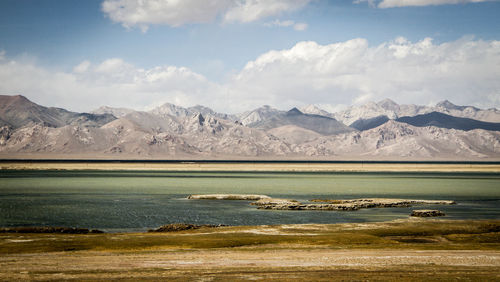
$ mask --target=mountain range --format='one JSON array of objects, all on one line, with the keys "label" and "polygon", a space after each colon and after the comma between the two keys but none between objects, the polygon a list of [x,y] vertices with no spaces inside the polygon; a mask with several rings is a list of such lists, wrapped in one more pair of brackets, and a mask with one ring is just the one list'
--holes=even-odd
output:
[{"label": "mountain range", "polygon": [[500,160],[500,112],[496,109],[481,109],[470,106],[458,106],[446,100],[433,106],[400,105],[388,99],[375,103],[371,102],[360,106],[353,106],[341,112],[331,113],[313,105],[283,111],[266,106],[238,114],[219,113],[202,105],[186,108],[167,103],[148,111],[137,111],[132,109],[103,107],[89,113],[78,113],[59,108],[41,106],[20,95],[12,96],[0,95],[0,158],[94,158],[117,159],[264,159],[355,160]]}]

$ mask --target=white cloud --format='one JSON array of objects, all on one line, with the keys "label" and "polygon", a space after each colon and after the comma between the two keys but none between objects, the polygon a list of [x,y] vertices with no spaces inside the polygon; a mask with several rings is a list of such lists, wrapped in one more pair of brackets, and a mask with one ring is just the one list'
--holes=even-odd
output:
[{"label": "white cloud", "polygon": [[372,7],[376,7],[375,2],[377,0],[354,0],[353,3],[355,4],[368,3],[369,6]]},{"label": "white cloud", "polygon": [[226,10],[231,6],[234,5],[233,0],[177,0],[173,1],[161,0],[105,0],[102,4],[102,10],[114,21],[120,23],[127,28],[131,28],[137,26],[145,31],[150,24],[166,24],[174,27],[190,23],[204,23],[211,22],[222,12]]},{"label": "white cloud", "polygon": [[306,5],[312,0],[201,0],[127,0],[105,0],[102,4],[102,11],[106,13],[110,19],[121,24],[127,28],[139,27],[144,33],[150,24],[163,24],[175,27],[192,23],[204,23],[213,22],[218,16],[222,17],[225,22],[240,22],[244,23],[256,21],[267,17],[276,16],[281,14],[299,9]]},{"label": "white cloud", "polygon": [[294,21],[290,20],[281,21],[279,20],[274,20],[274,21],[266,23],[263,25],[270,27],[274,26],[283,27],[287,27],[292,26],[296,23]]},{"label": "white cloud", "polygon": [[230,22],[252,22],[260,19],[278,15],[284,12],[288,12],[300,9],[306,5],[312,0],[244,0],[242,1],[235,1],[235,5],[228,10],[224,16],[225,21]]},{"label": "white cloud", "polygon": [[18,61],[7,58],[0,60],[0,94],[22,94],[42,105],[57,106],[79,111],[88,111],[102,105],[140,109],[164,102],[169,102],[185,106],[200,104],[225,112],[238,112],[268,104],[283,109],[310,104],[319,104],[324,108],[333,109],[347,105],[390,98],[400,103],[426,104],[446,99],[458,104],[485,107],[500,107],[500,41],[485,41],[468,38],[437,44],[428,38],[415,42],[402,38],[371,47],[367,40],[361,38],[327,45],[322,45],[311,41],[298,43],[290,49],[268,51],[249,63],[235,75],[223,83],[215,83],[185,67],[171,66],[160,66],[147,69],[139,68],[119,58],[114,58],[94,63],[85,61],[76,66],[72,72],[54,72],[39,66],[31,61]]},{"label": "white cloud", "polygon": [[411,6],[431,6],[451,4],[457,4],[476,3],[494,1],[499,1],[497,0],[385,0],[379,1],[378,5],[375,5],[376,0],[354,0],[353,3],[358,4],[366,2],[372,7],[385,8],[406,7]]},{"label": "white cloud", "polygon": [[88,60],[85,60],[73,68],[73,72],[78,73],[82,73],[86,72],[89,68],[91,64]]},{"label": "white cloud", "polygon": [[297,23],[295,24],[294,25],[294,29],[298,31],[303,31],[307,29],[308,28],[308,24],[306,23]]},{"label": "white cloud", "polygon": [[130,64],[115,58],[95,64],[85,61],[75,67],[73,72],[52,72],[31,62],[21,62],[13,60],[0,61],[0,94],[22,94],[42,105],[63,107],[75,111],[89,111],[102,105],[121,107],[131,107],[137,109],[144,109],[151,105],[169,101],[185,106],[200,104],[212,105],[212,99],[218,92],[219,86],[209,81],[203,76],[183,67],[167,66],[161,66],[148,69],[137,68]]},{"label": "white cloud", "polygon": [[5,58],[6,51],[5,50],[1,50],[0,53],[0,61],[4,60]]},{"label": "white cloud", "polygon": [[128,69],[134,68],[129,64],[123,61],[122,59],[118,58],[111,58],[113,59],[108,59],[104,61],[96,67],[95,71],[99,73],[106,73],[110,74],[117,73],[122,73]]},{"label": "white cloud", "polygon": [[391,8],[395,7],[416,6],[424,6],[435,5],[454,4],[475,3],[491,1],[492,0],[384,0],[378,4],[379,9],[380,8]]},{"label": "white cloud", "polygon": [[284,27],[293,27],[294,29],[295,30],[299,31],[303,31],[307,29],[308,25],[305,23],[296,23],[295,21],[289,20],[282,21],[278,20],[273,20],[275,21],[268,22],[264,24],[264,26],[273,27],[273,26]]},{"label": "white cloud", "polygon": [[430,37],[414,43],[402,38],[398,38],[393,41],[371,47],[365,39],[354,39],[349,41],[327,45],[320,45],[315,42],[300,42],[290,49],[278,51],[270,51],[247,63],[243,70],[234,78],[231,88],[242,101],[251,94],[255,103],[247,102],[253,106],[266,103],[284,108],[302,104],[345,104],[360,103],[369,100],[378,101],[388,97],[402,103],[426,104],[432,101],[448,99],[460,104],[471,104],[481,106],[499,106],[498,102],[500,94],[500,68],[500,42],[475,40],[468,38],[435,45]]}]

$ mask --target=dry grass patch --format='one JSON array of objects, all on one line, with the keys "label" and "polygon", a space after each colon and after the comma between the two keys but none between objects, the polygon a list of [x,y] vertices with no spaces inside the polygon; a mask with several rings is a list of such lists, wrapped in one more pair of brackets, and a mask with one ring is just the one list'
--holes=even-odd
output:
[{"label": "dry grass patch", "polygon": [[500,221],[409,220],[405,221],[382,223],[370,223],[358,224],[363,228],[356,228],[356,224],[272,226],[244,226],[232,227],[204,228],[167,233],[84,234],[0,234],[0,254],[78,251],[88,250],[103,251],[130,251],[172,249],[218,249],[244,247],[253,248],[286,245],[301,246],[305,248],[320,246],[332,248],[376,248],[447,249],[500,249]]}]

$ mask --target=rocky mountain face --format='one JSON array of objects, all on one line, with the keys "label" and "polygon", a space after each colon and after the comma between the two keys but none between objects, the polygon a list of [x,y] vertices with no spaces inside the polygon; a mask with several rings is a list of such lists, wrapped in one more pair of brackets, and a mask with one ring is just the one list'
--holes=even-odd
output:
[{"label": "rocky mountain face", "polygon": [[309,105],[305,106],[298,109],[303,113],[308,114],[319,115],[328,117],[335,118],[334,114],[328,112],[324,110],[317,106],[313,105]]},{"label": "rocky mountain face", "polygon": [[432,113],[417,115],[412,117],[408,116],[402,117],[395,120],[406,123],[415,126],[421,127],[434,126],[442,128],[457,129],[467,131],[475,129],[480,129],[496,131],[500,131],[500,123],[496,123],[480,121],[468,118],[456,117],[445,114],[438,112],[430,112]]},{"label": "rocky mountain face", "polygon": [[292,125],[324,135],[332,135],[353,131],[353,129],[346,126],[342,123],[332,118],[319,115],[305,114],[296,108],[294,108],[287,112],[278,113],[267,118],[250,124],[249,126],[264,130],[267,130],[284,126]]},{"label": "rocky mountain face", "polygon": [[436,104],[432,111],[434,111],[446,114],[453,116],[473,119],[481,121],[499,123],[500,121],[500,111],[494,108],[489,109],[485,110],[470,106],[458,106],[446,100]]},{"label": "rocky mountain face", "polygon": [[366,119],[359,119],[354,122],[349,126],[360,131],[363,131],[371,129],[379,126],[383,124],[384,124],[390,120],[387,116],[383,115],[375,117]]},{"label": "rocky mountain face", "polygon": [[258,123],[269,119],[275,116],[282,114],[286,113],[285,112],[275,109],[267,105],[265,105],[261,107],[251,111],[249,111],[239,114],[236,115],[237,118],[243,125],[248,126],[252,126]]},{"label": "rocky mountain face", "polygon": [[468,118],[488,122],[500,123],[500,111],[496,109],[491,109],[485,110],[470,106],[457,106],[446,100],[437,104],[433,107],[413,105],[399,105],[388,98],[377,103],[370,102],[360,106],[353,106],[343,111],[335,113],[329,113],[325,116],[332,116],[350,127],[355,122],[359,120],[366,120],[377,117],[386,116],[390,119],[396,120],[395,119],[407,116],[413,116],[437,112],[457,117]]},{"label": "rocky mountain face", "polygon": [[461,156],[457,159],[480,159],[499,156],[500,142],[500,133],[478,129],[466,132],[458,130],[433,127],[416,127],[391,120],[386,123],[370,130],[320,138],[300,144],[292,148],[294,151],[303,152],[310,156],[336,156],[340,157],[355,156],[364,159],[370,159],[387,158],[403,160],[408,159],[433,159],[437,158],[456,159],[456,156]]},{"label": "rocky mountain face", "polygon": [[212,116],[221,119],[233,120],[234,121],[238,119],[236,116],[222,113],[218,113],[211,109],[207,107],[199,105],[187,108],[185,108],[168,103],[167,103],[155,108],[149,112],[155,115],[160,116],[173,116],[178,118],[182,118],[193,115],[197,114],[201,114],[204,116]]},{"label": "rocky mountain face", "polygon": [[36,104],[32,102],[23,96],[19,95],[14,96],[0,95],[0,125],[12,127],[14,129],[20,128],[27,125],[42,124],[48,127],[61,127],[67,125],[81,125],[95,127],[101,126],[115,119],[116,119],[112,114],[100,114],[78,113],[68,111],[63,109],[51,107],[47,108]]},{"label": "rocky mountain face", "polygon": [[[102,107],[91,114],[70,112],[63,109],[42,107],[21,96],[0,96],[0,158],[33,157],[126,158],[167,159],[367,159],[415,160],[430,159],[454,159],[467,160],[500,159],[500,134],[497,123],[485,122],[450,115],[457,112],[470,114],[472,110],[479,116],[494,118],[497,110],[485,110],[469,107],[454,107],[448,104],[434,107],[446,108],[448,113],[425,112],[428,108],[420,106],[401,106],[389,100],[366,105],[365,109],[373,109],[363,114],[353,108],[348,112],[327,114],[311,107],[304,109],[315,113],[305,113],[295,108],[287,112],[265,106],[239,115],[225,115],[201,106],[187,108],[166,104],[147,112]],[[355,121],[348,127],[333,116],[343,116]],[[398,117],[400,113],[413,114],[410,119]],[[463,128],[464,119],[468,127],[472,127]]]},{"label": "rocky mountain face", "polygon": [[100,115],[104,114],[108,114],[112,115],[117,118],[120,118],[130,113],[134,112],[134,110],[126,108],[116,108],[105,106],[103,106],[91,112],[92,114],[96,114]]}]

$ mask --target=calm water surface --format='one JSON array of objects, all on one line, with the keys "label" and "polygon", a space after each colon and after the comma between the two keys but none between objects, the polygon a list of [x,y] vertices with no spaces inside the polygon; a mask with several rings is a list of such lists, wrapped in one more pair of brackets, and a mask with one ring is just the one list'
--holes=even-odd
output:
[{"label": "calm water surface", "polygon": [[263,194],[274,197],[287,198],[305,201],[317,198],[343,199],[365,197],[383,197],[456,200],[458,204],[450,206],[420,206],[416,208],[435,208],[444,211],[449,219],[500,219],[500,174],[467,174],[337,173],[210,173],[188,172],[183,173],[163,172],[41,171],[0,171],[0,226],[65,226],[100,229],[107,231],[142,231],[165,224],[179,222],[202,224],[249,225],[264,224],[324,223],[384,221],[407,217],[413,208],[364,209],[352,212],[322,211],[280,211],[258,210],[245,201],[186,200],[187,195],[210,193],[240,193]]}]

